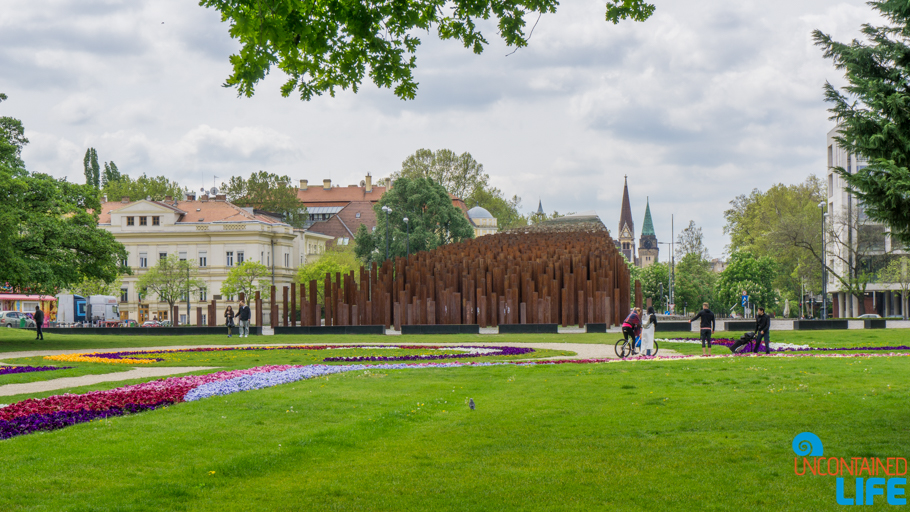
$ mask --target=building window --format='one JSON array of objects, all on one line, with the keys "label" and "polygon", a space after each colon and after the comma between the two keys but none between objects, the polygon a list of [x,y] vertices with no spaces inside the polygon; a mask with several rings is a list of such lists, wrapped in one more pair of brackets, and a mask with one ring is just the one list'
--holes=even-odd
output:
[{"label": "building window", "polygon": [[285,254],[285,265],[283,266],[287,267],[290,267],[290,254],[286,253]]},{"label": "building window", "polygon": [[146,226],[147,224],[147,217],[146,217],[142,216],[144,217],[139,217],[139,225],[142,226]]},{"label": "building window", "polygon": [[244,252],[242,251],[238,251],[237,254],[237,264],[239,265],[243,263],[244,261]]},{"label": "building window", "polygon": [[207,290],[203,288],[199,290],[199,300],[203,302],[207,301]]},{"label": "building window", "polygon": [[121,288],[120,293],[120,302],[127,302],[128,300],[128,289],[126,288]]},{"label": "building window", "polygon": [[207,252],[205,251],[200,251],[199,254],[199,266],[202,267],[206,267],[207,265]]},{"label": "building window", "polygon": [[127,226],[134,226],[134,217],[130,217],[132,216],[126,218],[127,222]]},{"label": "building window", "polygon": [[180,261],[186,261],[187,259],[187,252],[185,251],[181,251],[178,253],[178,257]]},{"label": "building window", "polygon": [[159,216],[156,216],[152,217],[152,225],[155,226],[159,226],[160,224],[160,218]]},{"label": "building window", "polygon": [[163,260],[167,258],[167,252],[159,252],[159,260]]},{"label": "building window", "polygon": [[234,255],[232,251],[228,251],[227,253],[226,251],[226,266],[233,266],[234,259]]},{"label": "building window", "polygon": [[142,268],[147,268],[148,266],[148,262],[147,253],[143,252],[139,252],[139,267]]},{"label": "building window", "polygon": [[355,215],[355,218],[359,218],[361,217],[361,213],[359,212],[358,211]]},{"label": "building window", "polygon": [[128,262],[128,258],[123,258],[125,259],[121,260],[121,263],[123,267],[127,267],[129,266]]}]

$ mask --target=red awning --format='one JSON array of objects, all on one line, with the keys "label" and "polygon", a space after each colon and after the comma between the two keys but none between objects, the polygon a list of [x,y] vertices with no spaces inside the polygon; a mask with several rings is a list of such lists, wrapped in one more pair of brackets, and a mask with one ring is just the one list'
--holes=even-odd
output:
[{"label": "red awning", "polygon": [[0,294],[0,300],[28,300],[46,302],[53,301],[57,301],[56,297],[52,296],[26,295],[28,294]]}]

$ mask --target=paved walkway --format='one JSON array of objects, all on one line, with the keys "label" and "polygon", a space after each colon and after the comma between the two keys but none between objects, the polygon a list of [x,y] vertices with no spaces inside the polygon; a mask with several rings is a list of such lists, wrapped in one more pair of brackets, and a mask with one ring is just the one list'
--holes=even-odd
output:
[{"label": "paved walkway", "polygon": [[55,379],[30,383],[12,384],[0,386],[0,396],[9,396],[28,393],[35,393],[80,387],[99,383],[167,376],[203,370],[215,369],[212,367],[152,367],[150,368],[134,368],[124,372]]},{"label": "paved walkway", "polygon": [[[54,379],[45,381],[0,386],[0,396],[8,396],[29,393],[34,393],[79,387],[105,382],[110,382],[172,375],[216,368],[217,367],[139,367],[128,371],[106,374]],[[576,355],[545,358],[551,360],[595,359],[617,358],[613,344],[543,343],[476,343],[441,343],[409,343],[409,345],[436,346],[510,346],[573,351]],[[4,364],[6,360],[27,357],[35,357],[51,355],[99,352],[143,351],[147,352],[180,349],[237,347],[313,345],[316,343],[296,343],[280,344],[210,345],[195,345],[177,346],[66,350],[52,350],[0,353],[0,364]],[[399,343],[335,343],[339,345],[369,345],[373,346],[394,345]],[[679,355],[671,350],[661,349],[660,355]]]}]

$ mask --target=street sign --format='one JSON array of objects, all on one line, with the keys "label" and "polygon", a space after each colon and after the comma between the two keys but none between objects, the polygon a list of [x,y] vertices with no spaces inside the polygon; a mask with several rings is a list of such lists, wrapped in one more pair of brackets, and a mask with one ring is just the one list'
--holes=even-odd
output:
[{"label": "street sign", "polygon": [[742,298],[742,306],[745,306],[748,301],[748,295],[743,295]]}]

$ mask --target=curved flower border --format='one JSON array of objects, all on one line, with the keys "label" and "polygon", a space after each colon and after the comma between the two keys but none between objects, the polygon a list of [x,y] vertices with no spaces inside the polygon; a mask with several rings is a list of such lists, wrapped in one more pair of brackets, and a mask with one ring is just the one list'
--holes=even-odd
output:
[{"label": "curved flower border", "polygon": [[533,348],[525,348],[502,346],[461,346],[395,345],[297,345],[293,346],[251,347],[218,347],[164,350],[154,351],[127,351],[104,353],[65,354],[45,356],[46,360],[70,362],[83,362],[113,364],[150,364],[164,361],[164,358],[138,357],[153,354],[170,354],[200,352],[278,350],[322,350],[359,348],[368,349],[434,350],[473,349],[494,349],[496,352],[480,353],[397,356],[330,357],[324,359],[325,362],[396,361],[408,361],[458,359],[489,356],[505,356],[522,355],[534,352]]},{"label": "curved flower border", "polygon": [[69,369],[73,367],[40,366],[38,367],[29,366],[0,366],[0,376],[4,375],[28,373]]}]

